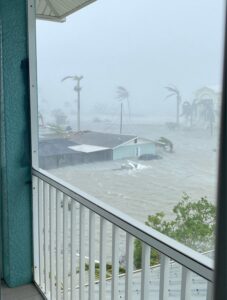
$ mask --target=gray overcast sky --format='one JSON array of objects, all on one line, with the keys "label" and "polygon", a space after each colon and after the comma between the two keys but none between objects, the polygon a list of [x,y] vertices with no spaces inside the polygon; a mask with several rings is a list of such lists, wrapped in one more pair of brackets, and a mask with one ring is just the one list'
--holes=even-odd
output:
[{"label": "gray overcast sky", "polygon": [[221,85],[221,79],[225,1],[221,0],[155,0],[99,0],[68,17],[66,23],[58,23],[42,21],[37,22],[38,75],[39,79],[39,94],[42,106],[48,105],[49,110],[56,108],[63,107],[66,102],[74,104],[75,95],[73,91],[73,82],[67,82],[61,83],[61,79],[68,75],[83,74],[84,78],[82,82],[82,112],[95,114],[95,107],[101,110],[111,112],[118,108],[118,103],[116,97],[116,87],[120,85],[126,87],[130,94],[132,114],[146,114],[154,117],[167,115],[174,116],[175,112],[175,99],[163,100],[166,94],[164,86],[171,84],[175,84],[181,92],[184,100],[192,100],[194,90],[206,85]]}]

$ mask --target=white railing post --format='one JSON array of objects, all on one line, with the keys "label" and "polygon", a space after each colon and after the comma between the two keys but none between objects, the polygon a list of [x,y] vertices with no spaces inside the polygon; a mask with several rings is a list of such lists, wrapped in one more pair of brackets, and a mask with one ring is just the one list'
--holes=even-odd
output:
[{"label": "white railing post", "polygon": [[126,235],[126,270],[125,289],[125,296],[126,300],[128,300],[132,299],[132,283],[133,265],[133,238],[128,232]]},{"label": "white railing post", "polygon": [[50,209],[49,213],[50,223],[50,288],[51,294],[50,292],[51,298],[51,300],[57,299],[56,298],[56,268],[55,257],[56,259],[55,252],[55,235],[56,221],[55,219],[56,215],[55,210],[56,212],[56,200],[55,202],[56,196],[56,189],[51,186],[50,189]]},{"label": "white railing post", "polygon": [[77,232],[76,231],[77,227],[76,226],[77,222],[76,217],[76,202],[73,200],[71,200],[71,300],[77,299],[76,298],[76,236]]},{"label": "white railing post", "polygon": [[82,205],[80,205],[80,243],[79,264],[79,270],[80,274],[79,279],[79,298],[80,300],[84,300],[84,294],[85,276],[85,207]]},{"label": "white railing post", "polygon": [[69,278],[68,274],[69,272],[68,268],[69,264],[69,250],[68,246],[69,226],[68,218],[69,212],[68,213],[69,204],[69,197],[65,195],[63,195],[63,292],[64,300],[68,300]]},{"label": "white railing post", "polygon": [[94,212],[90,210],[89,215],[89,300],[91,300],[95,299],[95,291],[94,287],[95,281],[95,214]]},{"label": "white railing post", "polygon": [[112,298],[110,299],[115,300],[116,300],[120,297],[118,295],[119,273],[119,229],[117,226],[113,225],[112,226]]},{"label": "white railing post", "polygon": [[149,275],[150,269],[150,246],[144,243],[142,243],[142,262],[141,287],[141,298],[142,300],[146,300],[149,299]]},{"label": "white railing post", "polygon": [[181,300],[190,300],[191,298],[191,271],[184,267],[182,267],[182,274],[181,291]]},{"label": "white railing post", "polygon": [[43,182],[40,178],[38,181],[38,191],[39,191],[38,195],[39,199],[38,203],[39,227],[39,267],[40,273],[39,271],[40,277],[39,283],[40,281],[40,287],[43,293],[45,291],[45,287],[44,272],[45,272],[44,267],[44,220],[43,201]]},{"label": "white railing post", "polygon": [[106,231],[107,223],[105,219],[104,218],[100,218],[100,264],[99,268],[100,272],[99,289],[99,300],[105,300],[106,290]]},{"label": "white railing post", "polygon": [[45,279],[45,293],[47,297],[49,297],[50,291],[50,260],[49,241],[49,183],[48,185],[45,181],[44,183],[43,197],[44,207],[44,259]]},{"label": "white railing post", "polygon": [[168,292],[169,286],[169,275],[170,277],[169,271],[170,259],[166,256],[165,255],[161,254],[160,265],[160,285],[159,300],[164,300],[168,299],[168,295],[169,291]]},{"label": "white railing post", "polygon": [[57,296],[57,300],[61,300],[62,298],[62,289],[63,283],[62,268],[62,264],[63,264],[61,251],[62,247],[62,235],[63,237],[62,228],[62,222],[63,224],[62,218],[63,214],[62,213],[61,200],[62,202],[62,193],[58,190],[57,189],[56,202],[56,270]]},{"label": "white railing post", "polygon": [[33,256],[34,258],[33,262],[34,274],[34,279],[37,284],[40,285],[40,269],[39,264],[40,266],[39,259],[39,213],[39,209],[38,184],[38,178],[35,176],[32,177],[33,187],[33,201],[32,199],[33,207]]}]

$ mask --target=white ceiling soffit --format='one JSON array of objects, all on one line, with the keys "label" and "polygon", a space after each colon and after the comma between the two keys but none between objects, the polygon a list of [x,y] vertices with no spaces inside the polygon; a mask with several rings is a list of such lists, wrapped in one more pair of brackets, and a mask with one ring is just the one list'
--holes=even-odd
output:
[{"label": "white ceiling soffit", "polygon": [[76,11],[95,1],[96,0],[36,0],[36,15],[38,19],[50,20],[55,21],[63,21],[65,17],[66,17]]}]

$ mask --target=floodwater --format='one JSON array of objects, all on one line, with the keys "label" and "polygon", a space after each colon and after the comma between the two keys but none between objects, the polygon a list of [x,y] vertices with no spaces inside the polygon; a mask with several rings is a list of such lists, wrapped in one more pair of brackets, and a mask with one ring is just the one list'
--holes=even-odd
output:
[{"label": "floodwater", "polygon": [[[164,125],[138,124],[140,125],[129,126],[124,129],[126,134],[134,134],[139,136],[156,140],[163,135],[174,143],[174,153],[169,153],[159,150],[162,159],[148,161],[144,161],[135,159],[128,159],[119,161],[99,162],[73,166],[52,170],[51,173],[110,205],[144,223],[148,215],[163,211],[168,217],[172,217],[172,209],[181,199],[184,192],[190,195],[192,200],[198,200],[202,197],[206,196],[209,201],[215,203],[216,199],[216,195],[218,144],[217,131],[212,136],[208,130],[202,129],[198,130],[186,128],[174,130],[170,130]],[[136,163],[138,167],[134,169],[121,169],[122,164],[132,163]],[[93,124],[93,130],[102,131],[98,123],[95,129]],[[117,128],[111,128],[111,132],[117,132]]]},{"label": "floodwater", "polygon": [[[50,171],[52,174],[73,185],[81,190],[114,207],[143,223],[146,221],[148,215],[163,211],[168,219],[173,216],[172,208],[181,200],[183,192],[188,193],[193,201],[205,197],[214,204],[216,201],[216,196],[218,145],[217,131],[212,136],[208,130],[179,129],[174,131],[170,130],[164,125],[137,124],[139,125],[124,128],[126,134],[132,134],[156,140],[162,136],[171,140],[174,145],[174,153],[160,152],[162,159],[157,160],[145,161],[134,159],[117,161],[101,162],[92,163],[61,168]],[[112,231],[111,224],[107,223],[107,233],[105,239],[106,247],[107,261],[111,261],[112,251]],[[97,217],[95,228],[95,256],[98,261],[100,250],[100,221]],[[121,229],[120,233],[119,248],[120,259],[124,264],[125,254],[125,234]],[[88,212],[86,209],[85,222],[85,232],[86,255],[89,256],[89,219]],[[126,164],[129,162],[138,163],[138,168],[127,170],[121,168],[122,164]],[[93,124],[92,130],[100,131],[104,131],[100,124]],[[77,232],[79,237],[79,214],[77,220]],[[116,133],[118,129],[112,127],[108,131]],[[77,242],[78,247],[77,252],[79,254],[79,239]]]}]

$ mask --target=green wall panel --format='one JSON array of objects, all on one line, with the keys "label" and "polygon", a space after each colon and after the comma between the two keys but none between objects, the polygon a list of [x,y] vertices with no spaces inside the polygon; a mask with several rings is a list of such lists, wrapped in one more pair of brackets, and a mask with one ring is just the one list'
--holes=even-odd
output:
[{"label": "green wall panel", "polygon": [[0,1],[0,17],[2,25],[3,67],[3,96],[0,103],[3,107],[5,131],[1,136],[1,166],[2,174],[1,181],[2,211],[3,245],[3,277],[7,284],[12,287],[31,282],[32,278],[32,236],[31,191],[31,167],[30,144],[30,128],[29,105],[28,62],[27,39],[27,25],[26,4],[25,0],[10,0],[6,1]]},{"label": "green wall panel", "polygon": [[118,160],[128,158],[135,158],[138,156],[145,154],[151,154],[156,155],[156,148],[154,143],[146,143],[142,144],[137,144],[121,146],[113,150],[113,160]]}]

